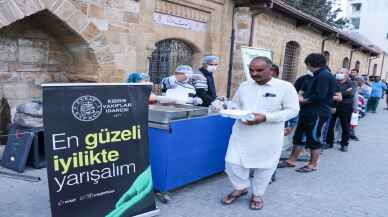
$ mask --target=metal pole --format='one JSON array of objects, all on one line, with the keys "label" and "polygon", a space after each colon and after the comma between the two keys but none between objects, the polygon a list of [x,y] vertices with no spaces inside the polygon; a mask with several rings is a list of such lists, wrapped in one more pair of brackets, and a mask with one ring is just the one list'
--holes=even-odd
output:
[{"label": "metal pole", "polygon": [[234,23],[236,6],[233,7],[232,24],[231,41],[230,50],[229,65],[228,74],[227,91],[227,98],[230,98],[231,94],[232,78],[233,63],[235,62],[233,61],[234,55],[235,37],[235,27]]},{"label": "metal pole", "polygon": [[370,67],[372,59],[372,58],[371,54],[370,57],[368,59],[368,70],[367,75],[369,76],[370,71]]},{"label": "metal pole", "polygon": [[382,54],[383,56],[381,68],[380,76],[381,78],[383,70],[384,66],[385,58],[385,53],[383,52]]},{"label": "metal pole", "polygon": [[353,51],[354,53],[355,49],[351,49],[350,56],[349,64],[348,65],[348,69],[352,68],[351,67],[352,60],[353,56]]}]

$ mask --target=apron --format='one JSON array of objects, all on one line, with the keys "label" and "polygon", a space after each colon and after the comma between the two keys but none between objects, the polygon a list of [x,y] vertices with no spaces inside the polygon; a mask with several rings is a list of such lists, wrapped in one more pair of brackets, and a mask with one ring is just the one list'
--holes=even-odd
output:
[{"label": "apron", "polygon": [[192,85],[188,84],[185,84],[178,82],[176,87],[172,89],[168,89],[166,92],[166,96],[170,98],[177,99],[180,101],[184,101],[185,102],[189,101],[191,93],[193,95],[197,94],[196,93],[195,89]]}]

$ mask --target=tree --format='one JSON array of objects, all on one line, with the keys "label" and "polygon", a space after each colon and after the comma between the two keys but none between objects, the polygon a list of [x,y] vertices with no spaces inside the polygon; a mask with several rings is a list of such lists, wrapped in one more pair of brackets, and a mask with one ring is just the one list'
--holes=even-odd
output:
[{"label": "tree", "polygon": [[345,27],[348,23],[349,22],[347,19],[343,18],[338,18],[338,15],[341,11],[340,7],[334,10],[334,9],[338,3],[339,0],[282,0],[284,1],[290,5],[306,13],[315,17],[324,22],[341,29]]}]

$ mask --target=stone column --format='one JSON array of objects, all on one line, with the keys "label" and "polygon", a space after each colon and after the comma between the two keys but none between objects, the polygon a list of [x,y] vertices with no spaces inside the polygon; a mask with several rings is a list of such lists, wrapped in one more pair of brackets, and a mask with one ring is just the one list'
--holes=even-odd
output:
[{"label": "stone column", "polygon": [[232,75],[231,96],[233,96],[238,87],[241,82],[245,80],[243,69],[243,65],[241,51],[241,46],[249,46],[250,37],[251,33],[252,18],[252,14],[249,7],[239,7],[235,9],[234,27],[235,29],[235,36],[234,51],[233,60]]}]

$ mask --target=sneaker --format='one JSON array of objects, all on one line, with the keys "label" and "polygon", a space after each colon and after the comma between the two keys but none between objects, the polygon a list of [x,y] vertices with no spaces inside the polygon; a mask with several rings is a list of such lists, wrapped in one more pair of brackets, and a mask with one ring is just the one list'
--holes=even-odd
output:
[{"label": "sneaker", "polygon": [[344,152],[348,152],[348,146],[341,146],[340,151]]},{"label": "sneaker", "polygon": [[358,137],[356,136],[350,136],[349,138],[352,140],[356,141],[360,141]]}]

